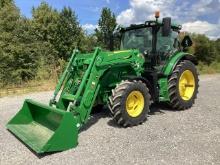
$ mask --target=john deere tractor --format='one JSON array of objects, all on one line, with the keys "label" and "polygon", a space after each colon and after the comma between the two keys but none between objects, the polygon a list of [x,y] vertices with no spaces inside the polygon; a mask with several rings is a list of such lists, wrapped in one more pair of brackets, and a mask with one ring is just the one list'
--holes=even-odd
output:
[{"label": "john deere tractor", "polygon": [[198,75],[195,66],[197,62],[193,55],[186,52],[187,48],[191,46],[192,42],[189,36],[185,36],[181,43],[178,35],[182,27],[171,22],[171,18],[163,18],[161,22],[156,14],[156,19],[142,24],[137,24],[122,28],[117,28],[114,34],[120,39],[121,45],[119,51],[103,51],[97,47],[93,53],[82,54],[76,49],[74,50],[66,68],[57,85],[53,96],[48,105],[43,104],[29,99],[25,100],[22,109],[7,123],[7,128],[21,140],[37,153],[49,152],[66,150],[77,146],[78,132],[89,119],[92,108],[98,105],[108,105],[110,111],[115,122],[124,127],[130,127],[138,125],[146,121],[150,103],[168,102],[174,110],[184,110],[192,107],[196,98],[198,90]]}]

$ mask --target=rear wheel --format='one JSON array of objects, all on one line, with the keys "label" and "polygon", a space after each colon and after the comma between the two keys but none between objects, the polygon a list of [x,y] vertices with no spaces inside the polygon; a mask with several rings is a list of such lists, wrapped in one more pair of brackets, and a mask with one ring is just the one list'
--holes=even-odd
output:
[{"label": "rear wheel", "polygon": [[198,78],[198,74],[194,64],[190,61],[186,60],[182,61],[175,67],[175,68],[172,74],[169,78],[168,83],[168,89],[169,93],[170,101],[171,106],[175,109],[182,110],[190,108],[194,103],[197,96],[198,90],[198,83],[199,79]]},{"label": "rear wheel", "polygon": [[147,87],[143,82],[139,81],[129,81],[125,80],[127,81],[123,81],[119,84],[118,84],[114,90],[112,90],[112,95],[109,99],[109,107],[113,116],[114,120],[120,125],[124,126],[125,127],[130,126],[134,126],[142,123],[147,119],[147,115],[149,111],[150,100],[150,96],[149,91]]}]

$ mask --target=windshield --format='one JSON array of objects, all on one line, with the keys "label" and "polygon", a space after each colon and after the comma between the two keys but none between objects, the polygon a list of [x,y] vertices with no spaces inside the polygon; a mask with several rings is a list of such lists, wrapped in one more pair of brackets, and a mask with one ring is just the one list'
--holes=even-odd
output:
[{"label": "windshield", "polygon": [[139,51],[143,53],[146,50],[151,50],[152,46],[152,31],[150,27],[146,28],[137,29],[126,31],[122,34],[121,47],[122,50],[129,49],[139,49]]}]

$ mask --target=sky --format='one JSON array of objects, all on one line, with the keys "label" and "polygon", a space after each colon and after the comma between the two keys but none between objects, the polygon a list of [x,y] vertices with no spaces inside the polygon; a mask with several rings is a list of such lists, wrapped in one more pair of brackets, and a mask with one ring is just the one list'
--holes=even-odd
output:
[{"label": "sky", "polygon": [[[183,31],[187,31],[202,34],[206,34],[209,38],[213,39],[220,38],[220,0],[44,0],[50,5],[58,10],[62,10],[63,6],[68,6],[72,8],[76,13],[81,24],[84,29],[91,32],[93,30],[97,27],[97,23],[100,16],[101,9],[104,7],[109,7],[115,14],[117,19],[117,23],[125,26],[131,24],[138,23],[142,23],[147,20],[154,19],[154,12],[159,10],[162,17],[171,16],[172,20],[183,25]],[[40,4],[42,0],[15,0],[16,5],[20,8],[22,15],[31,18],[31,10],[33,6],[36,7]]]}]

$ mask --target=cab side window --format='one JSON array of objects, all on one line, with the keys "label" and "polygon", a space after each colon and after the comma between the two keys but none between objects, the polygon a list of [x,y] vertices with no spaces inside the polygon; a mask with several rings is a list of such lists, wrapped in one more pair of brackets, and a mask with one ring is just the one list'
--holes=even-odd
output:
[{"label": "cab side window", "polygon": [[164,54],[165,52],[165,54],[175,49],[178,49],[175,47],[178,47],[176,43],[178,43],[178,33],[172,30],[169,36],[165,37],[162,36],[162,28],[161,28],[157,35],[157,50],[160,54]]}]

